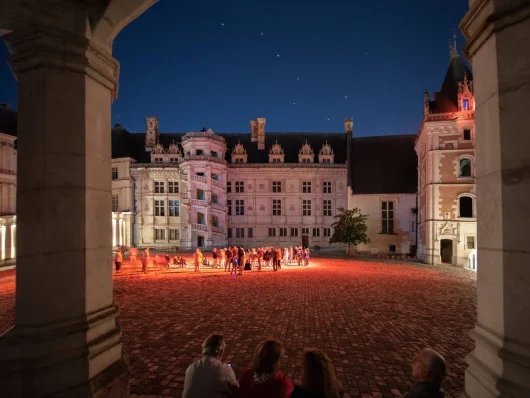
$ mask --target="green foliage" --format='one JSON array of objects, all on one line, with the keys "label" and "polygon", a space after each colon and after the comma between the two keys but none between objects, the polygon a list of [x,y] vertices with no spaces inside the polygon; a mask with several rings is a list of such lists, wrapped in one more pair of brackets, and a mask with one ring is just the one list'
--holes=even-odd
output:
[{"label": "green foliage", "polygon": [[339,209],[340,213],[335,216],[336,221],[332,224],[333,230],[333,234],[330,239],[329,243],[343,243],[348,245],[348,250],[351,246],[355,246],[361,243],[369,243],[370,241],[367,235],[367,230],[366,221],[368,217],[362,214],[359,208],[355,208],[351,210],[347,210],[342,207]]}]

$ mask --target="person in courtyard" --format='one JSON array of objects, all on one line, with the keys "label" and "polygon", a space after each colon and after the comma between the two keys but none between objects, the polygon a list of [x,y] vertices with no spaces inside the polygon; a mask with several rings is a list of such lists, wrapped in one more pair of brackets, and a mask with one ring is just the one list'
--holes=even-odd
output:
[{"label": "person in courtyard", "polygon": [[233,256],[232,257],[232,267],[230,273],[231,276],[233,272],[234,275],[237,275],[237,270],[239,258],[239,254],[238,253],[239,249],[235,246],[233,246],[232,249]]},{"label": "person in courtyard", "polygon": [[239,247],[238,250],[238,261],[239,275],[242,275],[243,273],[244,266],[245,262],[245,251],[243,247]]},{"label": "person in courtyard", "polygon": [[140,258],[142,265],[142,272],[146,274],[147,272],[147,268],[149,260],[150,255],[149,254],[149,247],[146,247],[141,253]]},{"label": "person in courtyard", "polygon": [[282,344],[279,340],[268,339],[259,344],[254,353],[253,367],[244,371],[239,381],[240,387],[236,396],[240,398],[289,398],[294,389],[292,381],[285,375],[279,371],[279,367],[281,358],[284,354],[284,349]]},{"label": "person in courtyard", "polygon": [[323,351],[316,349],[305,350],[303,362],[302,386],[296,386],[290,398],[342,398],[343,394],[342,387],[336,376],[334,366],[332,361]]},{"label": "person in courtyard", "polygon": [[218,264],[218,252],[216,248],[213,248],[212,253],[213,262],[212,264],[212,268],[216,268]]},{"label": "person in courtyard", "polygon": [[226,256],[225,263],[225,272],[228,272],[230,269],[231,271],[233,253],[230,246],[225,251],[225,258]]},{"label": "person in courtyard", "polygon": [[170,266],[171,260],[169,254],[165,254],[164,258],[165,260],[165,265],[167,269],[168,269],[172,268]]},{"label": "person in courtyard", "polygon": [[277,249],[272,249],[276,252],[277,258],[277,262],[276,269],[277,271],[281,270],[282,251],[280,248],[279,248],[275,248]]},{"label": "person in courtyard", "polygon": [[194,263],[195,269],[194,267],[194,272],[200,272],[200,266],[203,261],[203,255],[200,249],[198,248],[196,248],[196,250],[194,254]]},{"label": "person in courtyard", "polygon": [[122,249],[120,249],[116,252],[115,256],[114,261],[116,269],[116,273],[119,273],[121,268],[121,265],[123,261],[123,258]]},{"label": "person in courtyard", "polygon": [[226,257],[225,256],[226,252],[226,248],[225,248],[218,251],[218,255],[219,259],[218,258],[219,263],[219,267],[221,268],[225,267],[225,261]]},{"label": "person in courtyard", "polygon": [[310,253],[308,248],[307,247],[304,251],[303,255],[304,263],[305,266],[308,266],[309,264]]},{"label": "person in courtyard", "polygon": [[202,358],[196,361],[187,368],[184,383],[183,398],[213,398],[224,395],[231,395],[239,386],[233,370],[230,365],[224,363],[224,355],[226,344],[222,335],[212,334],[206,338],[202,345]]},{"label": "person in courtyard", "polygon": [[420,351],[414,358],[411,365],[413,378],[417,381],[412,390],[412,391],[404,395],[403,398],[444,398],[445,394],[441,387],[446,375],[446,361],[439,353],[432,349],[426,348]]},{"label": "person in courtyard", "polygon": [[273,249],[271,253],[272,257],[273,267],[273,271],[277,271],[278,255],[277,251]]},{"label": "person in courtyard", "polygon": [[294,252],[293,253],[293,248],[291,245],[289,248],[289,258],[288,260],[290,264],[293,260],[293,256]]}]

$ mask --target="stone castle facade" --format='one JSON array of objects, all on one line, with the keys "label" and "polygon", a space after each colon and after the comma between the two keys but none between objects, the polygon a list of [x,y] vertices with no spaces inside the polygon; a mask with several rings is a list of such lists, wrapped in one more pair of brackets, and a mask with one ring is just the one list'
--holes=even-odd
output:
[{"label": "stone castle facade", "polygon": [[[118,124],[112,130],[112,215],[113,247],[125,246],[148,247],[169,251],[237,244],[247,248],[265,245],[285,247],[300,245],[344,250],[344,245],[329,245],[334,219],[340,208],[360,208],[368,217],[368,232],[371,242],[355,249],[363,252],[392,255],[416,255],[427,263],[446,263],[476,268],[476,210],[474,168],[474,99],[471,72],[453,50],[451,61],[440,92],[432,100],[426,91],[424,95],[424,117],[418,134],[355,138],[353,134],[353,119],[344,119],[345,133],[273,133],[266,131],[266,119],[260,118],[250,121],[250,134],[219,134],[210,129],[185,133],[161,133],[157,117],[147,117],[146,133],[131,133]],[[1,168],[0,173],[0,256],[5,263],[16,257],[16,113],[3,104],[0,109]]]}]

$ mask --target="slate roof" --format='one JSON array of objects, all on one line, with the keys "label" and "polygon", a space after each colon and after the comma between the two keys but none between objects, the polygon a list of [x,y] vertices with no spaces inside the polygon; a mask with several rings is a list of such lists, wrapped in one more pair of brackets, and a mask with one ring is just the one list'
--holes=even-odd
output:
[{"label": "slate roof", "polygon": [[17,115],[16,111],[12,109],[6,104],[0,104],[0,133],[9,134],[7,135],[17,136]]},{"label": "slate roof", "polygon": [[468,80],[473,80],[473,76],[471,71],[459,56],[455,56],[451,61],[446,73],[440,92],[436,92],[434,96],[434,101],[430,102],[431,113],[435,114],[441,113],[458,112],[458,83],[464,80],[464,75],[467,74]]}]

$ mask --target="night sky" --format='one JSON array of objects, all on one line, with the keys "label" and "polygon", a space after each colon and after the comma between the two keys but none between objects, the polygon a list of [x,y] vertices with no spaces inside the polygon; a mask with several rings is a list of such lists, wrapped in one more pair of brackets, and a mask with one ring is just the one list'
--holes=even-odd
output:
[{"label": "night sky", "polygon": [[[114,55],[121,64],[119,99],[113,103],[112,124],[119,123],[134,132],[144,131],[147,114],[159,117],[161,132],[199,131],[203,127],[210,127],[219,132],[249,132],[249,120],[261,117],[267,118],[266,131],[285,132],[342,132],[344,116],[354,116],[356,136],[417,133],[422,119],[424,88],[432,92],[439,90],[449,62],[448,42],[456,28],[458,50],[462,49],[464,42],[457,27],[468,7],[466,0],[429,1],[421,0],[362,1],[354,0],[161,0],[119,34],[114,45]],[[4,45],[0,45],[0,102],[11,102],[16,108],[16,83],[5,61],[9,55]]]}]

